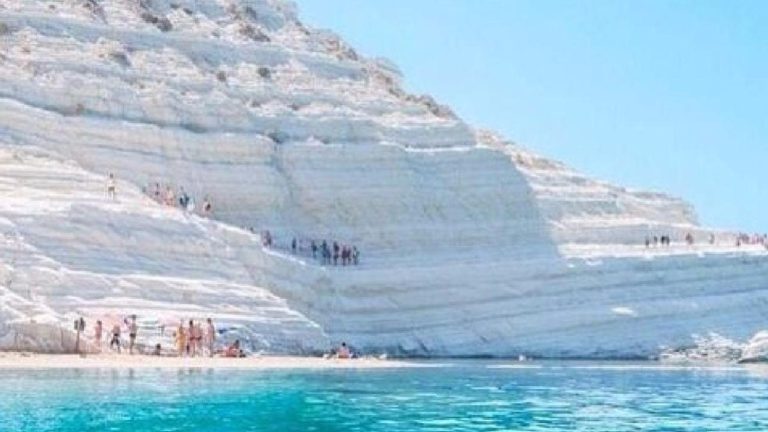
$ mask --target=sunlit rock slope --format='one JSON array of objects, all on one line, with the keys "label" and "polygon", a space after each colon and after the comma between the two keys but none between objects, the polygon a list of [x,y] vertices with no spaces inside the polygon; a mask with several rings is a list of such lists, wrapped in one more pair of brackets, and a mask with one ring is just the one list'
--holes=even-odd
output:
[{"label": "sunlit rock slope", "polygon": [[[0,0],[0,230],[0,348],[57,351],[71,349],[70,321],[79,315],[112,323],[137,313],[145,337],[164,341],[178,320],[211,318],[254,350],[297,353],[320,352],[343,340],[362,352],[436,356],[467,356],[640,357],[692,343],[694,334],[716,332],[743,340],[763,327],[768,314],[768,257],[761,246],[736,247],[734,234],[700,227],[691,205],[663,194],[635,191],[599,182],[490,133],[475,130],[430,97],[412,95],[401,89],[399,70],[387,60],[362,57],[333,33],[309,28],[298,19],[295,4],[280,0],[97,0],[65,1]],[[360,267],[325,267],[307,256],[287,253],[290,238],[334,239],[356,245],[362,252]],[[214,212],[207,218],[158,204],[143,194],[141,189],[156,182],[184,188],[199,202],[209,196]],[[105,186],[109,171],[118,177],[118,201],[107,200]],[[645,237],[672,235],[673,246],[644,248]],[[250,230],[271,230],[277,246],[266,249]],[[682,243],[688,233],[696,238],[693,246]]]}]

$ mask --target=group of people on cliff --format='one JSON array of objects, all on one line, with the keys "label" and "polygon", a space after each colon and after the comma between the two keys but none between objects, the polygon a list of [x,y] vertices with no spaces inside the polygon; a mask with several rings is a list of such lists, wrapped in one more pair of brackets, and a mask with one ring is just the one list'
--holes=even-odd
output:
[{"label": "group of people on cliff", "polygon": [[768,249],[768,234],[764,234],[762,235],[758,234],[754,234],[750,235],[746,233],[739,233],[737,237],[737,246],[746,245],[760,245],[764,246]]},{"label": "group of people on cliff", "polygon": [[[360,253],[358,248],[354,245],[343,244],[336,241],[329,242],[325,240],[318,242],[311,240],[310,245],[310,249],[313,259],[319,259],[323,265],[340,265],[345,266],[350,265],[359,266]],[[297,254],[297,241],[294,237],[292,241],[292,252]]]},{"label": "group of people on cliff", "polygon": [[[736,237],[736,246],[739,247],[743,245],[761,245],[768,248],[768,234],[755,234],[751,235],[744,233],[739,233]],[[660,246],[670,246],[671,242],[671,237],[668,235],[664,235],[660,236],[646,236],[645,241],[645,247],[647,248]],[[684,238],[685,243],[689,246],[695,244],[695,239],[692,233],[687,233]],[[711,245],[715,245],[716,241],[716,237],[714,233],[709,233],[708,242]]]},{"label": "group of people on cliff", "polygon": [[[357,266],[360,262],[360,252],[356,245],[352,245],[333,240],[306,240],[293,237],[290,244],[290,251],[296,255],[304,253],[311,254],[312,258],[319,261],[322,265],[345,266]],[[159,181],[142,188],[143,193],[150,197],[157,203],[173,207],[178,207],[190,213],[195,213],[196,206],[194,198],[180,185],[177,190],[169,184],[162,186]],[[117,182],[114,173],[109,173],[107,181],[107,194],[110,199],[116,200],[117,188]],[[274,239],[270,231],[266,230],[261,232],[262,245],[266,247],[274,247]],[[206,196],[202,204],[201,213],[204,217],[210,216],[213,210],[210,198]],[[253,228],[249,229],[254,232]]]},{"label": "group of people on cliff", "polygon": [[[326,240],[304,239],[293,237],[290,243],[290,250],[292,254],[310,256],[314,259],[319,261],[322,265],[345,266],[357,266],[360,262],[360,252],[356,245],[352,245],[333,240]],[[275,248],[275,240],[272,234],[268,229],[260,233],[262,245],[269,248]],[[251,228],[251,232],[255,231]]]},{"label": "group of people on cliff", "polygon": [[[159,181],[142,188],[142,192],[151,198],[157,203],[173,207],[178,207],[190,213],[194,213],[196,209],[196,202],[192,196],[186,192],[183,186],[179,186],[178,190],[169,184],[162,186]],[[106,192],[107,198],[116,201],[117,199],[117,180],[114,173],[109,173],[106,182]],[[205,197],[200,210],[200,214],[207,217],[211,215],[213,208],[209,195]]]},{"label": "group of people on cliff", "polygon": [[[169,184],[162,186],[158,181],[153,184],[148,186],[143,189],[144,193],[151,197],[157,203],[172,207],[178,207],[183,210],[190,213],[194,213],[196,209],[196,200],[185,190],[183,186],[179,186],[177,191]],[[211,215],[213,207],[209,196],[205,196],[200,210],[200,214],[207,217]]]},{"label": "group of people on cliff", "polygon": [[[656,235],[652,236],[646,236],[644,244],[646,248],[662,246],[663,247],[667,247],[671,246],[672,240],[671,236],[666,234],[660,236]],[[684,236],[684,240],[686,244],[690,246],[694,245],[695,241],[693,234],[689,232]],[[709,239],[709,244],[715,244],[715,238],[714,234],[710,234]]]},{"label": "group of people on cliff", "polygon": [[671,237],[668,235],[663,235],[659,236],[655,235],[653,236],[646,236],[645,241],[645,247],[647,248],[660,246],[667,246],[667,247],[671,245]]}]

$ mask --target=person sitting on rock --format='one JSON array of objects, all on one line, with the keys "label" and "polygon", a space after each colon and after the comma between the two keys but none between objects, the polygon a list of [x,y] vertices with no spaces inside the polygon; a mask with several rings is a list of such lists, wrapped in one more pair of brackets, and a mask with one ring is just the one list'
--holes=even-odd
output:
[{"label": "person sitting on rock", "polygon": [[225,357],[237,358],[241,358],[245,357],[245,353],[240,347],[240,343],[239,339],[238,339],[226,349],[224,353]]}]

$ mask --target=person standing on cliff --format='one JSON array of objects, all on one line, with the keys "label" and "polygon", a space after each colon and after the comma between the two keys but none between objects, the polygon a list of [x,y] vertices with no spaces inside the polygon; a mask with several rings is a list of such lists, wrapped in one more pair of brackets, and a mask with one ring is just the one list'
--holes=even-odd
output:
[{"label": "person standing on cliff", "polygon": [[333,241],[333,264],[335,267],[338,263],[339,255],[340,248],[337,242]]},{"label": "person standing on cliff", "polygon": [[203,213],[203,216],[208,217],[211,215],[212,211],[212,205],[210,200],[208,196],[206,196],[203,203],[202,209]]},{"label": "person standing on cliff", "polygon": [[323,240],[321,247],[321,249],[322,261],[323,265],[330,264],[330,253],[327,241]]},{"label": "person standing on cliff", "polygon": [[107,181],[107,197],[115,202],[116,198],[116,181],[115,177],[113,173],[109,173],[109,175]]},{"label": "person standing on cliff", "polygon": [[169,184],[166,189],[165,200],[165,205],[170,206],[174,206],[175,204],[175,194],[171,186]]},{"label": "person standing on cliff", "polygon": [[183,187],[180,187],[179,194],[179,206],[180,206],[182,210],[187,210],[190,201],[190,197],[189,196],[186,192]]}]

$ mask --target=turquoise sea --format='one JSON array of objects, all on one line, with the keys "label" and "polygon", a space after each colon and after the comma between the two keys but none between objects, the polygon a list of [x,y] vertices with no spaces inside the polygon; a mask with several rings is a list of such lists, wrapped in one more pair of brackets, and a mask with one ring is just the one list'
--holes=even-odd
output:
[{"label": "turquoise sea", "polygon": [[609,363],[544,363],[512,368],[497,362],[454,362],[451,366],[409,369],[260,371],[191,369],[177,370],[0,370],[0,431],[282,431],[673,431],[768,431],[768,369],[759,367],[669,368],[653,364]]}]

